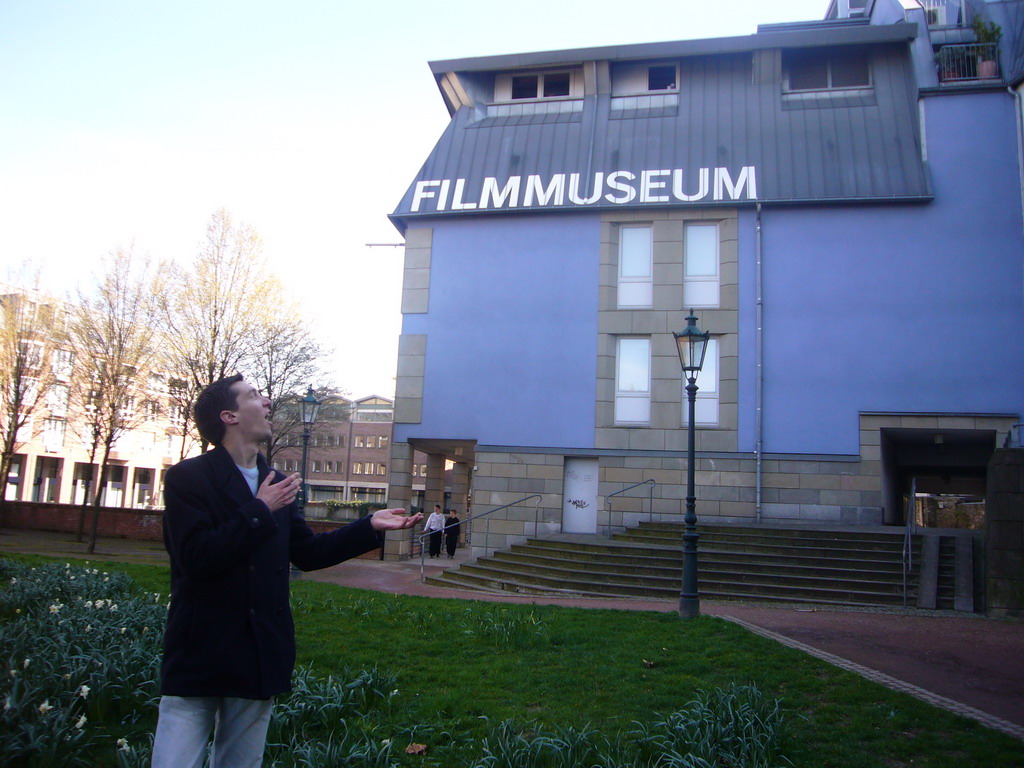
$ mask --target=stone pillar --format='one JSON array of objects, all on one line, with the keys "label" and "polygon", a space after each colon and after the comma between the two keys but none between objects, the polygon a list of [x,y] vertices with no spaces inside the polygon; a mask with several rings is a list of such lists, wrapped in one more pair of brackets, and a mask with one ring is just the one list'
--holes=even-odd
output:
[{"label": "stone pillar", "polygon": [[425,501],[424,516],[431,514],[435,505],[440,505],[443,510],[444,504],[445,480],[445,459],[443,455],[433,454],[427,454],[427,474],[425,480]]},{"label": "stone pillar", "polygon": [[[412,467],[413,451],[409,443],[392,443],[390,453],[389,468],[389,482],[387,504],[389,508],[401,508],[410,510],[412,502]],[[385,538],[384,555],[385,559],[396,560],[408,556],[410,549],[410,533],[406,531],[388,533]]]},{"label": "stone pillar", "polygon": [[989,616],[1024,616],[1024,448],[996,449],[988,465],[986,509],[986,611]]},{"label": "stone pillar", "polygon": [[[460,520],[465,520],[469,515],[469,480],[470,466],[464,462],[456,462],[453,469],[452,480],[451,507],[457,509]],[[464,527],[460,525],[460,541],[464,536]]]}]

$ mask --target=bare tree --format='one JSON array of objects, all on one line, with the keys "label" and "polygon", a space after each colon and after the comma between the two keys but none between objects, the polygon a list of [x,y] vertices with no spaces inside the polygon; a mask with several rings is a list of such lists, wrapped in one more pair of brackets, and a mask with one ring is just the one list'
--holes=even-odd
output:
[{"label": "bare tree", "polygon": [[[90,463],[95,473],[95,459],[99,454],[99,477],[93,490],[92,501],[93,511],[88,550],[92,554],[95,548],[100,503],[109,472],[110,455],[118,440],[140,425],[146,418],[147,378],[156,357],[157,319],[155,297],[163,293],[152,276],[149,261],[135,256],[131,249],[117,249],[105,261],[105,270],[88,293],[80,292],[71,309],[69,337],[78,354],[74,394],[83,436],[91,444]],[[85,502],[89,502],[89,489],[87,485]]]},{"label": "bare tree", "polygon": [[228,212],[222,209],[213,214],[207,228],[205,241],[189,269],[168,265],[165,269],[171,280],[162,302],[162,317],[166,330],[167,367],[171,375],[186,384],[178,388],[178,404],[184,414],[191,414],[194,398],[202,388],[241,369],[252,348],[252,334],[270,304],[274,282],[267,276],[260,238],[250,226],[235,223]]},{"label": "bare tree", "polygon": [[307,387],[317,383],[317,396],[320,400],[339,394],[334,387],[323,383],[325,376],[320,363],[327,353],[313,335],[311,330],[294,307],[281,307],[279,311],[262,319],[252,332],[250,351],[243,365],[244,374],[265,395],[271,400],[271,419],[275,428],[266,450],[267,459],[271,462],[279,449],[289,444],[291,438],[301,434],[302,428],[298,402],[307,392]]},{"label": "bare tree", "polygon": [[5,498],[7,481],[14,455],[26,440],[25,430],[34,415],[48,405],[57,413],[67,405],[67,387],[56,380],[69,373],[67,352],[62,345],[63,307],[56,300],[45,297],[36,288],[28,289],[18,286],[2,286],[0,297],[0,502]]}]

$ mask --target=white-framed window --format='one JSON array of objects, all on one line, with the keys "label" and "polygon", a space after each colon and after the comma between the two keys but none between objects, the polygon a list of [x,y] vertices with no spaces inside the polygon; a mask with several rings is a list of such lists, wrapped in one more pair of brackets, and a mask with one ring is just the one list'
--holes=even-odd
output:
[{"label": "white-framed window", "polygon": [[678,93],[680,76],[678,62],[618,62],[612,65],[612,75],[611,93],[612,97],[635,96],[654,94]]},{"label": "white-framed window", "polygon": [[55,378],[61,381],[66,381],[70,379],[73,369],[75,354],[70,350],[58,349],[53,352],[52,365]]},{"label": "white-framed window", "polygon": [[652,228],[648,226],[621,226],[619,232],[618,287],[618,308],[648,308],[652,306],[653,298],[653,241]]},{"label": "white-framed window", "polygon": [[365,439],[365,447],[370,448],[376,448],[376,443],[374,436],[367,436]]},{"label": "white-framed window", "polygon": [[[719,346],[718,339],[711,338],[708,342],[703,366],[696,380],[698,388],[695,400],[695,425],[702,426],[717,426],[719,422],[719,396],[720,392],[719,359]],[[684,376],[682,383],[682,426],[688,426],[688,399],[685,389],[687,382]]]},{"label": "white-framed window", "polygon": [[783,51],[783,68],[784,90],[790,92],[818,91],[852,89],[862,89],[871,87],[870,66],[867,54],[864,50],[851,49],[840,52],[817,49],[799,49]]},{"label": "white-framed window", "polygon": [[41,368],[43,361],[43,346],[40,342],[22,340],[19,344],[20,352],[25,370],[37,371]]},{"label": "white-framed window", "polygon": [[180,428],[184,425],[185,417],[185,409],[179,402],[171,401],[168,406],[168,417],[172,426]]},{"label": "white-framed window", "polygon": [[60,418],[49,418],[44,421],[42,439],[45,452],[54,453],[59,452],[63,446],[65,431],[65,420]]},{"label": "white-framed window", "polygon": [[354,442],[354,447],[360,448],[365,447],[365,441],[364,436],[360,435],[356,435]]},{"label": "white-framed window", "polygon": [[582,97],[582,69],[561,69],[539,72],[506,73],[496,75],[494,101],[499,102],[514,102],[519,101],[577,98]]},{"label": "white-framed window", "polygon": [[353,462],[353,474],[363,474],[363,462]]},{"label": "white-framed window", "polygon": [[626,425],[647,425],[650,421],[651,379],[651,342],[649,337],[621,337],[617,340],[616,359],[616,380],[614,415],[615,424]]},{"label": "white-framed window", "polygon": [[652,64],[647,67],[647,90],[651,92],[668,91],[673,91],[678,89],[678,67],[674,64]]},{"label": "white-framed window", "polygon": [[386,475],[387,469],[386,464],[381,463],[377,465],[377,474],[382,476]]},{"label": "white-framed window", "polygon": [[683,305],[687,308],[696,307],[716,307],[720,306],[719,229],[718,224],[694,223],[686,225],[684,243]]},{"label": "white-framed window", "polygon": [[56,384],[51,386],[47,392],[47,407],[51,417],[66,417],[69,400],[69,387],[66,385]]}]

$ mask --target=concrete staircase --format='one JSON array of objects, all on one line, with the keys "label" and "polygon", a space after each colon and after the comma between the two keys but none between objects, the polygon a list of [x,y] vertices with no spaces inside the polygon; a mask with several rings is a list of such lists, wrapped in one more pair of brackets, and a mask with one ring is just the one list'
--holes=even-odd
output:
[{"label": "concrete staircase", "polygon": [[[786,528],[775,526],[701,525],[698,560],[700,594],[705,599],[819,603],[853,606],[903,606],[902,529],[882,528],[858,529]],[[680,591],[682,524],[648,522],[609,539],[598,536],[557,535],[535,539],[428,578],[428,583],[481,590],[550,595],[616,596],[676,599]],[[923,536],[914,537],[914,568],[908,579],[908,605],[926,608],[951,609],[971,610],[956,590],[956,548],[954,538],[935,536],[924,559]]]}]

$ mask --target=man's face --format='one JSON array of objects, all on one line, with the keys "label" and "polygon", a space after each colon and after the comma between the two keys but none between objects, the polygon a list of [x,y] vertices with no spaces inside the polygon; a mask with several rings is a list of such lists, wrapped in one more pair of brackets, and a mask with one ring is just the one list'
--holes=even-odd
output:
[{"label": "man's face", "polygon": [[241,381],[232,385],[232,392],[236,395],[237,410],[225,412],[233,415],[235,428],[244,439],[258,441],[269,439],[272,433],[272,426],[269,419],[271,402],[269,398],[264,397],[253,385],[245,381]]}]

